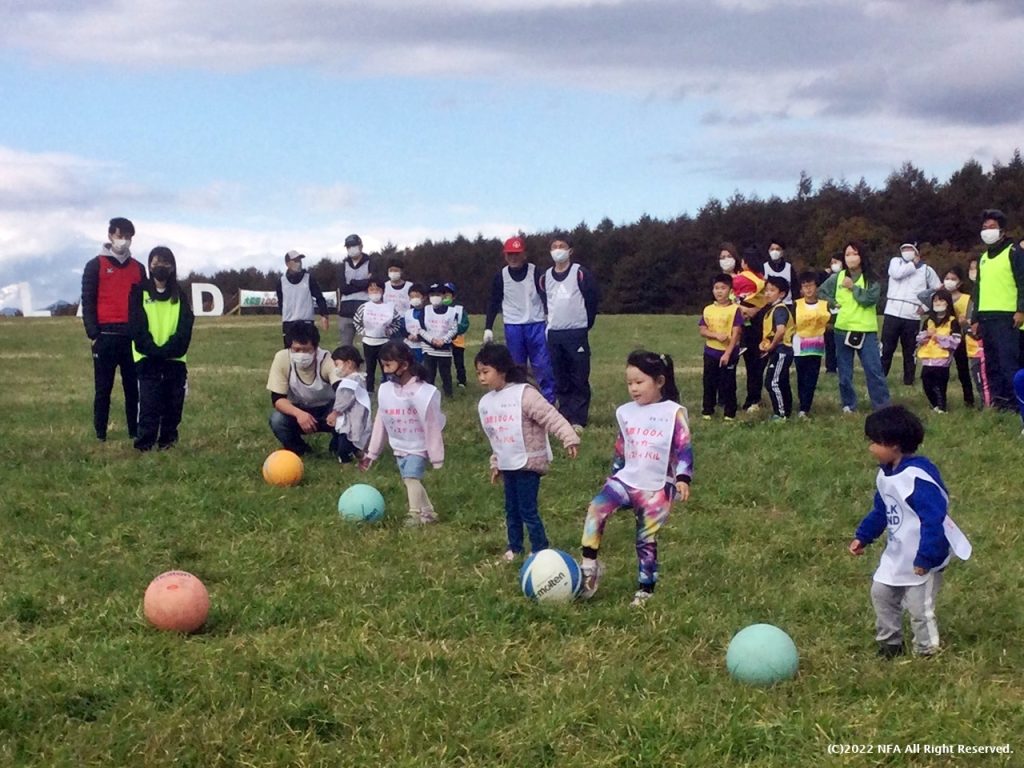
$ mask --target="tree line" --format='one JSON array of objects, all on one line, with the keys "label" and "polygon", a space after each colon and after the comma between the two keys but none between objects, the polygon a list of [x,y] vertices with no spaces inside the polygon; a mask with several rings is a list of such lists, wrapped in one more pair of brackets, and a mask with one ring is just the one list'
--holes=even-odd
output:
[{"label": "tree line", "polygon": [[[1018,148],[1008,163],[996,162],[988,173],[972,159],[942,183],[907,161],[875,189],[862,178],[854,185],[843,179],[826,178],[818,183],[802,172],[793,195],[787,199],[735,193],[725,201],[711,197],[696,213],[664,221],[645,215],[633,223],[616,225],[607,217],[591,228],[585,221],[559,232],[522,233],[532,262],[545,269],[552,264],[547,249],[554,234],[569,235],[575,260],[593,271],[602,286],[602,313],[695,313],[709,302],[711,278],[718,272],[719,243],[730,240],[740,248],[756,247],[764,258],[770,238],[779,238],[786,244],[786,256],[797,269],[824,269],[849,239],[865,243],[878,277],[884,279],[885,265],[904,241],[917,241],[925,258],[940,272],[979,253],[980,212],[986,207],[1000,208],[1007,214],[1011,230],[1018,232],[1024,219],[1024,161]],[[485,311],[494,274],[503,264],[501,239],[478,236],[472,241],[461,235],[452,240],[430,241],[402,249],[390,243],[370,257],[375,270],[383,275],[391,257],[403,261],[406,278],[425,283],[455,281],[461,303],[476,314]],[[272,290],[280,278],[280,271],[263,272],[252,267],[242,270],[223,270],[209,276],[191,273],[185,282],[213,282],[230,298],[240,289]],[[325,291],[337,288],[340,262],[325,257],[309,269]]]}]

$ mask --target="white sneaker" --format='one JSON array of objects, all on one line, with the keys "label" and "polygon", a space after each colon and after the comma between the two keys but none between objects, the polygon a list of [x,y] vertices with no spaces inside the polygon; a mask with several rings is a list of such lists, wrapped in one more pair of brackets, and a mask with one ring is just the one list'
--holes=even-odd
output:
[{"label": "white sneaker", "polygon": [[755,403],[746,408],[746,413],[755,413],[760,411],[760,405]]},{"label": "white sneaker", "polygon": [[844,414],[853,414],[855,413],[854,409],[848,406],[844,406],[842,410],[843,415]]},{"label": "white sneaker", "polygon": [[947,411],[937,406],[932,409],[936,413],[943,414]]},{"label": "white sneaker", "polygon": [[653,593],[642,590],[637,590],[634,595],[630,605],[632,607],[639,607],[644,605],[653,595]]},{"label": "white sneaker", "polygon": [[604,568],[600,561],[596,559],[592,561],[584,560],[581,567],[583,579],[579,597],[584,600],[588,600],[596,593]]},{"label": "white sneaker", "polygon": [[807,413],[803,411],[799,411],[797,417],[798,415],[798,419],[805,419],[809,418]]},{"label": "white sneaker", "polygon": [[495,562],[496,565],[503,565],[510,564],[514,562],[516,558],[516,553],[511,550],[506,550]]}]

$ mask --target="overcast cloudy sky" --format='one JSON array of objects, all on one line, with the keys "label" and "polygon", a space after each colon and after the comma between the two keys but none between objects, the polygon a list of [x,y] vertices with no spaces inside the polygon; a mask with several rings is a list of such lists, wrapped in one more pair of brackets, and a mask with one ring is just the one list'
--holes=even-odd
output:
[{"label": "overcast cloudy sky", "polygon": [[711,196],[793,194],[800,172],[879,183],[905,160],[942,179],[969,158],[1007,160],[1024,135],[1024,5],[1017,0],[981,2],[834,0],[398,0],[253,2],[244,0],[0,0],[0,285],[28,279],[40,304],[77,297],[81,267],[103,241],[109,217],[122,214],[137,222],[136,256],[161,243],[175,250],[183,271],[235,266],[281,267],[283,252],[295,247],[314,257],[339,254],[345,235],[359,231],[370,248],[454,236],[496,235],[651,215],[664,218],[695,211]]}]

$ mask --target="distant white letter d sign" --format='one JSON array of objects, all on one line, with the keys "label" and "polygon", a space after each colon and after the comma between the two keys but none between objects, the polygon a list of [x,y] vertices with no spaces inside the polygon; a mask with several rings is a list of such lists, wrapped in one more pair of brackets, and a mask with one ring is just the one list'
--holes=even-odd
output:
[{"label": "distant white letter d sign", "polygon": [[[219,316],[223,314],[224,310],[224,301],[223,296],[220,290],[216,285],[204,283],[193,283],[191,287],[192,293],[192,303],[193,311],[195,316]],[[207,295],[211,300],[211,306],[209,310],[204,309],[204,300]]]}]

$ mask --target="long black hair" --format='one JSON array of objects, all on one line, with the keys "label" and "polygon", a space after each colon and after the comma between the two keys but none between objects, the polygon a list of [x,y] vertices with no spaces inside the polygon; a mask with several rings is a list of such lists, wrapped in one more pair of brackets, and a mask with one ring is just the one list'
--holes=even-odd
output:
[{"label": "long black hair", "polygon": [[503,374],[507,383],[526,383],[528,379],[526,370],[515,362],[508,347],[502,344],[494,343],[485,343],[474,358],[474,366],[486,365]]},{"label": "long black hair", "polygon": [[675,382],[673,361],[670,355],[661,354],[640,349],[629,354],[626,365],[634,367],[656,380],[659,376],[664,377],[664,383],[661,388],[662,400],[678,402],[680,397],[679,391]]},{"label": "long black hair", "polygon": [[860,257],[861,261],[860,270],[865,280],[865,287],[873,282],[877,282],[877,280],[871,266],[868,251],[866,246],[862,241],[850,240],[844,245],[842,257],[843,267],[849,276],[850,269],[847,265],[845,252],[846,248],[852,247]]},{"label": "long black hair", "polygon": [[422,381],[426,381],[428,377],[426,370],[422,364],[417,363],[411,350],[403,341],[390,341],[382,345],[378,354],[378,361],[396,362],[407,365],[408,369],[412,376]]},{"label": "long black hair", "polygon": [[157,258],[162,262],[170,265],[172,271],[170,276],[167,281],[167,289],[170,295],[170,302],[177,303],[181,297],[181,290],[177,280],[177,273],[176,260],[172,251],[167,246],[157,246],[150,251],[147,266],[150,275],[147,288],[155,292],[155,285],[152,275],[152,262]]},{"label": "long black hair", "polygon": [[[951,319],[951,330],[955,333],[960,333],[961,330],[956,315],[953,297],[950,291],[944,287],[934,290],[930,301],[928,309],[925,316],[926,320],[931,320],[937,327],[949,319]],[[947,302],[947,309],[945,315],[940,318],[930,305],[937,299]]]}]

